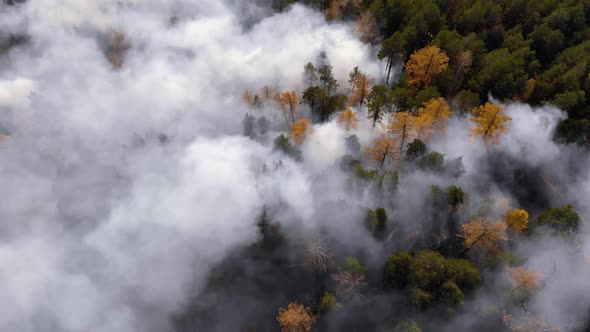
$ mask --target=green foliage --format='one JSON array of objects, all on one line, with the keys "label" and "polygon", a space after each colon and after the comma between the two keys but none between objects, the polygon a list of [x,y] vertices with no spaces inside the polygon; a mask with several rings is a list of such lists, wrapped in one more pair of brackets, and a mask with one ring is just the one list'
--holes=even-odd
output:
[{"label": "green foliage", "polygon": [[486,95],[490,91],[496,98],[507,99],[520,95],[524,92],[526,82],[528,79],[528,75],[525,69],[525,58],[518,53],[513,53],[506,47],[501,49],[497,49],[485,55],[482,60],[481,69],[473,79],[469,81],[471,90],[480,91],[480,95]]},{"label": "green foliage", "polygon": [[445,276],[445,258],[440,254],[436,252],[428,250],[424,250],[417,254],[412,263],[412,267],[410,273],[410,280],[412,284],[419,288],[427,290],[436,290],[444,282]]},{"label": "green foliage", "polygon": [[318,307],[318,312],[321,314],[325,314],[332,310],[333,310],[336,305],[336,298],[332,293],[326,292],[321,299],[319,304]]},{"label": "green foliage", "polygon": [[581,219],[578,213],[573,208],[570,204],[562,208],[550,208],[546,210],[540,215],[536,221],[535,226],[547,226],[559,233],[572,235],[578,232],[581,226]]},{"label": "green foliage", "polygon": [[410,254],[406,252],[399,251],[390,256],[386,264],[384,274],[384,283],[386,287],[391,288],[403,288],[407,286],[409,282],[409,277],[412,261],[413,263],[413,258]]},{"label": "green foliage", "polygon": [[394,171],[382,171],[380,175],[375,179],[379,189],[384,192],[388,192],[390,193],[394,192],[397,188],[399,183],[399,175],[397,171],[393,170]]},{"label": "green foliage", "polygon": [[406,152],[406,159],[412,161],[422,157],[423,156],[427,153],[428,149],[426,145],[424,142],[418,139],[414,139],[410,144],[409,142]]},{"label": "green foliage", "polygon": [[[557,137],[561,142],[589,145],[587,124],[581,120],[590,121],[590,77],[588,73],[590,66],[590,6],[587,1],[558,1],[544,0],[536,1],[514,0],[489,1],[475,0],[458,1],[406,0],[370,0],[365,2],[373,13],[383,38],[379,58],[387,59],[388,79],[392,66],[397,62],[406,62],[413,52],[428,45],[438,45],[450,56],[449,68],[438,76],[432,89],[424,89],[413,99],[404,92],[406,85],[403,76],[395,90],[394,101],[402,110],[421,106],[421,102],[439,93],[454,102],[455,110],[461,113],[467,113],[474,107],[488,101],[488,94],[500,99],[524,100],[535,105],[550,102],[567,111],[569,115],[569,123],[558,130]],[[467,67],[457,64],[458,59],[468,51],[472,58]]]},{"label": "green foliage", "polygon": [[355,258],[353,257],[347,257],[343,265],[338,268],[342,272],[346,272],[357,275],[365,275],[366,271],[365,267]]},{"label": "green foliage", "polygon": [[422,332],[422,331],[419,326],[415,322],[411,321],[400,321],[396,326],[394,330],[394,332]]},{"label": "green foliage", "polygon": [[465,195],[461,188],[456,186],[452,186],[448,188],[447,189],[447,195],[448,201],[451,206],[456,209],[458,206],[464,203],[464,197]]},{"label": "green foliage", "polygon": [[351,159],[350,162],[350,167],[354,175],[358,178],[365,181],[375,181],[380,178],[379,177],[378,171],[373,169],[368,169],[364,168],[359,160],[355,159]]},{"label": "green foliage", "polygon": [[413,288],[410,292],[410,299],[412,303],[413,304],[419,309],[424,310],[434,302],[434,298],[433,294],[427,291],[425,291],[419,288]]},{"label": "green foliage", "polygon": [[258,230],[261,237],[259,244],[262,248],[267,250],[271,250],[282,244],[285,240],[280,228],[280,224],[271,221],[266,208],[264,208],[257,224]]},{"label": "green foliage", "polygon": [[584,119],[579,120],[573,119],[566,119],[565,121],[561,122],[557,129],[556,136],[557,140],[562,143],[573,143],[582,146],[590,144],[590,120]]},{"label": "green foliage", "polygon": [[446,262],[446,269],[448,278],[452,281],[457,285],[463,289],[475,289],[481,283],[481,278],[479,270],[470,262],[464,259],[448,259]]},{"label": "green foliage", "polygon": [[422,169],[429,170],[434,172],[438,172],[443,170],[444,162],[444,155],[439,153],[435,151],[429,153],[420,159],[419,164],[419,165]]},{"label": "green foliage", "polygon": [[460,288],[458,287],[456,283],[450,280],[444,283],[442,287],[442,297],[447,301],[454,304],[463,304],[464,299],[464,295]]},{"label": "green foliage", "polygon": [[455,96],[454,103],[456,108],[460,114],[468,114],[474,108],[481,104],[479,94],[472,92],[468,90],[462,90]]},{"label": "green foliage", "polygon": [[322,88],[329,94],[335,92],[338,86],[338,84],[333,74],[333,69],[331,65],[323,65],[317,68],[318,79],[320,83]]},{"label": "green foliage", "polygon": [[499,250],[491,253],[486,259],[485,265],[492,268],[504,266],[521,266],[526,262],[527,258],[525,257],[519,256],[510,251]]},{"label": "green foliage", "polygon": [[368,98],[368,117],[372,122],[373,128],[376,123],[380,122],[384,115],[386,113],[390,112],[393,105],[393,98],[392,91],[386,86],[380,85],[373,86]]},{"label": "green foliage", "polygon": [[480,271],[469,261],[462,259],[447,259],[437,252],[426,250],[418,252],[415,256],[405,252],[395,252],[388,260],[384,269],[384,285],[388,288],[395,288],[399,289],[410,288],[410,299],[412,303],[422,310],[436,303],[444,302],[454,305],[462,304],[464,299],[464,291],[471,291],[478,287],[481,283]]},{"label": "green foliage", "polygon": [[408,106],[417,108],[420,107],[426,102],[436,98],[440,97],[441,95],[436,86],[429,86],[419,91],[417,95],[415,96],[414,101],[410,104],[408,104]]},{"label": "green foliage", "polygon": [[284,134],[281,134],[275,138],[273,142],[273,147],[275,151],[277,150],[281,151],[287,155],[298,161],[302,161],[301,151],[296,148]]},{"label": "green foliage", "polygon": [[366,214],[365,221],[365,225],[367,229],[375,238],[380,239],[384,239],[387,226],[387,216],[386,212],[384,208],[379,207],[374,210],[370,209],[367,209]]}]

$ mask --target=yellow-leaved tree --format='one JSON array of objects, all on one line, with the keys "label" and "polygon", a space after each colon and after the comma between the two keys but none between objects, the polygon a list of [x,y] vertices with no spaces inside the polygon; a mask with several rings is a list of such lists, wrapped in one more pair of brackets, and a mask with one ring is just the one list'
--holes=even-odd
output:
[{"label": "yellow-leaved tree", "polygon": [[541,287],[541,282],[539,279],[539,273],[529,271],[522,267],[515,268],[509,268],[507,271],[507,276],[510,283],[513,289],[519,288],[523,288],[529,291],[535,291]]},{"label": "yellow-leaved tree", "polygon": [[495,251],[499,249],[499,242],[508,239],[505,230],[506,224],[502,222],[493,222],[486,218],[478,217],[463,225],[462,225],[459,237],[463,238],[466,248],[461,255],[461,256],[471,249],[478,249],[488,251]]},{"label": "yellow-leaved tree", "polygon": [[414,95],[423,88],[431,84],[435,76],[448,68],[449,58],[443,50],[436,46],[428,46],[414,52],[406,64],[407,83],[410,93]]},{"label": "yellow-leaved tree", "polygon": [[418,137],[425,131],[443,131],[446,125],[447,120],[451,115],[451,110],[448,104],[444,98],[440,97],[441,98],[434,98],[424,103],[423,107],[418,110],[418,116],[419,129]]},{"label": "yellow-leaved tree", "polygon": [[509,230],[515,232],[522,232],[526,230],[528,226],[528,221],[529,215],[527,211],[523,209],[514,209],[506,214],[505,221]]},{"label": "yellow-leaved tree", "polygon": [[297,93],[294,91],[288,91],[286,92],[281,94],[280,97],[280,102],[288,107],[289,112],[291,116],[292,124],[296,123],[295,122],[294,115],[297,111],[298,99]]},{"label": "yellow-leaved tree", "polygon": [[486,142],[496,140],[504,133],[506,132],[511,121],[511,118],[504,113],[504,107],[488,103],[473,109],[471,113],[475,114],[469,118],[476,125],[471,131],[471,135],[482,137]]},{"label": "yellow-leaved tree", "polygon": [[384,134],[381,134],[373,140],[372,144],[365,149],[365,154],[367,158],[377,162],[381,165],[379,169],[381,171],[387,159],[392,159],[398,157],[399,153],[399,146],[396,140]]},{"label": "yellow-leaved tree", "polygon": [[293,139],[297,144],[301,144],[304,140],[306,136],[310,133],[312,129],[312,125],[310,121],[308,119],[304,118],[296,121],[292,124],[291,136]]},{"label": "yellow-leaved tree", "polygon": [[300,304],[296,303],[290,303],[286,309],[282,308],[279,309],[279,314],[277,317],[277,321],[280,323],[282,332],[305,332],[312,331],[313,325],[315,322],[316,318],[311,312],[309,308],[307,308]]},{"label": "yellow-leaved tree", "polygon": [[394,138],[400,142],[399,147],[400,154],[402,151],[403,153],[404,143],[407,142],[414,129],[414,124],[415,118],[408,112],[395,112],[390,115],[388,127],[389,132]]},{"label": "yellow-leaved tree", "polygon": [[358,127],[359,120],[355,113],[352,109],[348,108],[345,111],[341,112],[337,118],[337,123],[344,127],[348,132],[351,128],[355,130],[359,128]]}]

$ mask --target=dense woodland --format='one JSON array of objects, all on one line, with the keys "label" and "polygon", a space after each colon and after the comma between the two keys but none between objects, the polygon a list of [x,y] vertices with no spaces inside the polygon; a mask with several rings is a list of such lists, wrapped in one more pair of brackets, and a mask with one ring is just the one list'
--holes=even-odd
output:
[{"label": "dense woodland", "polygon": [[[206,283],[171,319],[175,331],[401,331],[513,331],[517,332],[558,331],[590,332],[590,306],[584,318],[575,317],[566,324],[554,324],[530,305],[558,273],[558,261],[553,270],[539,271],[530,267],[523,247],[544,250],[538,243],[557,243],[568,252],[568,258],[590,269],[590,262],[583,252],[584,216],[562,189],[569,184],[547,165],[532,167],[497,147],[514,120],[507,112],[508,104],[521,103],[539,107],[550,104],[566,112],[567,118],[559,122],[552,140],[561,147],[574,149],[576,156],[586,156],[590,147],[590,1],[586,0],[347,0],[318,1],[272,0],[272,4],[259,1],[277,13],[287,13],[297,1],[324,14],[328,24],[350,24],[358,38],[375,50],[383,66],[382,77],[372,77],[360,65],[349,69],[347,81],[337,80],[330,58],[321,52],[300,68],[301,84],[291,87],[274,82],[246,88],[238,98],[245,111],[242,121],[243,135],[272,149],[277,158],[265,161],[260,173],[272,175],[305,162],[302,149],[318,127],[334,122],[345,135],[346,152],[333,172],[342,178],[323,173],[316,182],[343,182],[348,195],[360,205],[355,215],[342,215],[354,209],[339,201],[330,202],[314,215],[320,226],[311,230],[299,221],[284,223],[281,203],[264,205],[253,224],[259,234],[255,243],[235,249],[208,273]],[[483,156],[476,161],[481,177],[464,179],[465,167],[461,155],[445,155],[432,147],[459,124],[470,127],[463,139],[480,145]],[[115,71],[124,68],[128,46],[124,32],[110,31],[104,55]],[[0,35],[0,55],[27,44],[27,35]],[[589,171],[572,154],[562,158],[563,168],[582,176]],[[358,227],[340,235],[332,231],[341,218],[354,218]],[[408,215],[406,192],[420,191],[411,198],[412,214]],[[159,135],[159,144],[165,145],[171,133]],[[171,17],[171,27],[183,18]],[[492,187],[500,188],[507,196],[499,195]],[[371,137],[363,144],[362,135]],[[584,301],[590,294],[579,294]],[[4,0],[11,6],[19,2]]]},{"label": "dense woodland", "polygon": [[[522,102],[537,106],[551,104],[567,112],[567,119],[558,124],[554,141],[587,148],[590,137],[590,1],[463,1],[345,0],[341,1],[301,1],[325,13],[327,19],[351,22],[361,41],[380,47],[378,55],[385,63],[384,81],[377,81],[357,67],[351,69],[348,82],[336,82],[329,60],[322,54],[302,68],[303,91],[282,91],[274,85],[246,90],[242,99],[251,109],[244,119],[245,135],[258,140],[268,132],[268,120],[255,111],[269,107],[279,111],[289,132],[273,139],[274,148],[301,162],[299,147],[316,125],[333,119],[350,134],[347,139],[348,154],[342,159],[341,168],[348,174],[350,191],[370,188],[377,198],[360,219],[365,231],[383,246],[376,259],[366,252],[352,250],[327,232],[307,236],[303,243],[293,241],[266,207],[261,213],[258,224],[261,241],[238,252],[212,273],[209,292],[246,311],[247,331],[263,331],[277,329],[257,319],[275,317],[283,331],[427,331],[450,330],[513,331],[589,331],[589,323],[575,322],[560,328],[528,309],[528,302],[553,275],[526,269],[527,258],[513,254],[516,243],[549,234],[571,243],[574,257],[576,238],[582,227],[582,218],[570,204],[550,208],[548,196],[558,195],[549,178],[533,169],[515,167],[512,181],[504,178],[500,169],[495,180],[506,181],[507,190],[517,197],[519,206],[511,206],[506,198],[491,196],[477,203],[460,186],[441,187],[433,184],[423,202],[423,212],[415,212],[423,226],[415,230],[390,215],[396,213],[391,201],[396,199],[399,179],[417,170],[456,180],[464,173],[461,158],[446,160],[444,155],[426,146],[444,132],[450,117],[466,118],[474,125],[469,135],[484,141],[491,167],[505,168],[508,161],[495,146],[512,121],[498,102]],[[464,310],[462,306],[483,289],[497,293],[491,305],[478,309],[476,322],[467,327],[441,328]],[[179,326],[206,328],[208,319],[215,326],[215,315],[206,304],[179,318]],[[368,121],[374,131],[377,124],[385,130],[374,135],[371,145],[361,146],[355,134],[360,121]],[[271,291],[271,304],[250,314],[249,301]],[[283,11],[296,1],[273,1],[274,9]],[[485,285],[500,273],[506,282],[501,286]],[[309,107],[309,119],[297,114],[301,105]],[[396,68],[401,71],[400,77],[393,77]],[[231,298],[237,294],[245,299]]]},{"label": "dense woodland", "polygon": [[[441,97],[458,105],[458,109],[464,112],[488,100],[492,96],[500,100],[519,100],[535,105],[550,103],[568,112],[568,119],[561,124],[556,139],[566,143],[587,144],[590,133],[590,81],[588,65],[590,4],[586,1],[537,1],[517,0],[497,1],[457,0],[439,1],[423,0],[415,1],[391,0],[361,1],[318,1],[302,2],[324,11],[329,19],[354,21],[356,29],[364,40],[380,45],[379,57],[385,59],[390,68],[399,63],[406,63],[414,52],[428,46],[436,46],[442,49],[449,58],[447,66],[426,85],[416,88],[407,73],[393,89],[394,100],[404,109],[418,107],[425,101],[435,97]],[[297,1],[282,0],[274,2],[274,7],[280,10]]]}]

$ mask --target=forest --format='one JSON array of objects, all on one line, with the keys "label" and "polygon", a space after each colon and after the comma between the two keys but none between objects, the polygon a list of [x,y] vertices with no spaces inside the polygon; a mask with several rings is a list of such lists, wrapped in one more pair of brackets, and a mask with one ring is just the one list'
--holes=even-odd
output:
[{"label": "forest", "polygon": [[46,332],[333,331],[421,331],[590,332],[590,101],[590,0],[248,0],[110,1],[4,0],[0,5],[0,179],[4,200],[0,207],[0,295],[8,305],[0,310],[0,331]]}]

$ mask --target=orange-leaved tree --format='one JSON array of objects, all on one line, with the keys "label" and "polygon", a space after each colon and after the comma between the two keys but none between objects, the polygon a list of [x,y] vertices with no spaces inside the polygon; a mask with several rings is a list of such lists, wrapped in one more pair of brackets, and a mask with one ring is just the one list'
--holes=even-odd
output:
[{"label": "orange-leaved tree", "polygon": [[310,133],[312,129],[312,125],[310,121],[308,119],[304,118],[296,121],[292,124],[291,136],[293,139],[297,144],[301,144],[304,140],[306,136]]},{"label": "orange-leaved tree", "polygon": [[279,309],[279,314],[277,317],[277,321],[280,323],[282,332],[305,332],[312,331],[313,325],[315,323],[316,317],[312,315],[310,309],[303,306],[303,305],[296,303],[290,303],[286,309],[282,308]]},{"label": "orange-leaved tree", "polygon": [[250,107],[256,106],[255,105],[255,95],[251,90],[247,89],[246,89],[243,94],[242,97],[243,102]]},{"label": "orange-leaved tree", "polygon": [[348,132],[351,128],[355,130],[359,128],[358,127],[359,120],[355,113],[352,109],[348,108],[345,111],[341,112],[337,118],[337,123],[343,126]]},{"label": "orange-leaved tree", "polygon": [[408,112],[396,112],[391,114],[389,119],[388,130],[392,136],[400,142],[399,149],[400,153],[403,152],[404,143],[407,142],[414,129],[414,124],[415,118]]},{"label": "orange-leaved tree", "polygon": [[499,249],[499,242],[508,239],[505,230],[506,224],[502,222],[493,222],[486,218],[478,217],[463,225],[462,225],[459,237],[463,238],[466,248],[461,255],[462,256],[468,251],[472,249],[477,249],[489,251],[495,251]]},{"label": "orange-leaved tree", "polygon": [[366,102],[371,90],[373,85],[373,81],[371,77],[364,73],[359,71],[354,77],[354,81],[352,84],[352,88],[351,95],[347,103],[352,106],[357,105],[361,106]]},{"label": "orange-leaved tree", "polygon": [[406,68],[407,82],[410,92],[414,95],[423,88],[431,84],[435,76],[448,68],[449,59],[445,52],[436,46],[428,46],[414,52],[406,64]]},{"label": "orange-leaved tree", "polygon": [[260,91],[260,95],[263,101],[272,101],[270,100],[276,101],[277,98],[276,97],[278,93],[276,89],[270,86],[266,85],[267,86],[263,86]]},{"label": "orange-leaved tree", "polygon": [[373,140],[372,144],[365,149],[365,154],[367,158],[377,162],[381,165],[379,169],[381,171],[387,159],[392,159],[398,157],[399,153],[399,146],[396,140],[384,134],[381,134]]},{"label": "orange-leaved tree", "polygon": [[542,317],[538,315],[534,315],[525,307],[524,309],[525,313],[524,317],[519,319],[515,319],[509,314],[505,312],[503,314],[503,322],[511,331],[516,332],[560,332],[561,330],[557,327],[545,321]]},{"label": "orange-leaved tree", "polygon": [[502,106],[489,103],[486,104],[473,109],[471,113],[475,114],[469,118],[476,125],[471,131],[471,135],[482,137],[486,142],[496,140],[504,133],[506,132],[511,121],[510,117],[506,115]]}]

